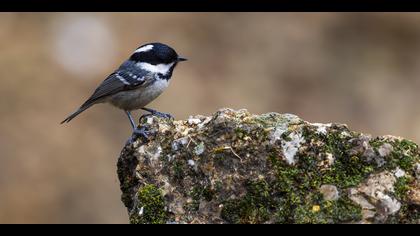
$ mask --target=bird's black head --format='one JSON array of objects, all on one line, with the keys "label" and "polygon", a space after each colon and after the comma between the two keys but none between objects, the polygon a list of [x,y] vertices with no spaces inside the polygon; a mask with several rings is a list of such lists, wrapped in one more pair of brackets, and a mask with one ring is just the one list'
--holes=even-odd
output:
[{"label": "bird's black head", "polygon": [[175,50],[167,45],[160,43],[149,43],[143,45],[136,49],[136,51],[131,55],[130,60],[137,62],[141,62],[148,63],[153,65],[164,64],[176,63],[181,61],[185,61],[186,59],[181,57],[177,54]]}]

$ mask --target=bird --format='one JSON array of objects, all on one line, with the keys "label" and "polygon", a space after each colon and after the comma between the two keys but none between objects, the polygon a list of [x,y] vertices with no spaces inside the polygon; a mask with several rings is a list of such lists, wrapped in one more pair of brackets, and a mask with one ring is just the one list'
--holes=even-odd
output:
[{"label": "bird", "polygon": [[137,48],[127,60],[125,61],[99,85],[93,93],[80,107],[61,122],[61,124],[69,122],[81,113],[96,104],[103,103],[108,103],[124,111],[128,118],[133,129],[133,133],[148,138],[148,132],[141,127],[137,128],[130,111],[141,109],[147,111],[151,115],[167,118],[172,118],[172,115],[145,107],[147,105],[159,96],[168,86],[175,68],[179,62],[187,61],[187,59],[178,55],[176,51],[168,45],[157,42],[144,44]]}]

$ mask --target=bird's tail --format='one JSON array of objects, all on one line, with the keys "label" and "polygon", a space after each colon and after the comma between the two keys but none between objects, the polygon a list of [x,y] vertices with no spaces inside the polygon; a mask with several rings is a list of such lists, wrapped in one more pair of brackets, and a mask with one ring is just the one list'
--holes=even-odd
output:
[{"label": "bird's tail", "polygon": [[83,105],[76,111],[70,115],[59,124],[61,124],[70,122],[71,120],[84,111],[93,105],[93,103],[92,103],[85,105],[85,104]]}]

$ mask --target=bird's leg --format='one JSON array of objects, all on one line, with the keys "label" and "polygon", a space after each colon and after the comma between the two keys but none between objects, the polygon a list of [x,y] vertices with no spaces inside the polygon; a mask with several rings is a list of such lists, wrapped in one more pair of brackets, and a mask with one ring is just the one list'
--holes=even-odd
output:
[{"label": "bird's leg", "polygon": [[134,131],[136,128],[136,126],[134,121],[131,115],[131,112],[129,111],[125,111],[125,112],[127,115],[129,119],[131,125]]},{"label": "bird's leg", "polygon": [[128,141],[131,142],[132,142],[134,137],[138,136],[142,137],[144,140],[148,140],[149,136],[149,131],[144,127],[137,128],[133,119],[131,115],[130,111],[125,111],[128,117],[130,122],[133,129],[133,137]]},{"label": "bird's leg", "polygon": [[153,116],[156,116],[169,119],[173,118],[173,116],[171,114],[167,113],[160,112],[153,109],[145,108],[146,107],[140,109],[150,112]]}]

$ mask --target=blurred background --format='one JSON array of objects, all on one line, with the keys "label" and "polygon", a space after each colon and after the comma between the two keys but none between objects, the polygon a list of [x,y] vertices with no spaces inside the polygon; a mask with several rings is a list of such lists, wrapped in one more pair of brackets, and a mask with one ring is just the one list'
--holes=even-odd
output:
[{"label": "blurred background", "polygon": [[354,130],[375,135],[394,135],[406,137],[420,143],[420,41],[420,14],[372,13],[138,13],[0,13],[0,223],[128,223],[128,217],[120,198],[119,183],[116,172],[117,159],[124,144],[131,134],[130,125],[124,113],[108,105],[97,105],[83,113],[69,124],[59,125],[60,121],[77,108],[92,93],[96,86],[141,44],[158,41],[171,45],[182,55],[191,60],[176,67],[170,88],[148,107],[173,114],[178,119],[185,119],[190,115],[201,114],[210,115],[219,108],[226,107],[237,109],[246,108],[253,113],[279,112],[295,114],[310,122],[330,122],[345,123]]}]

